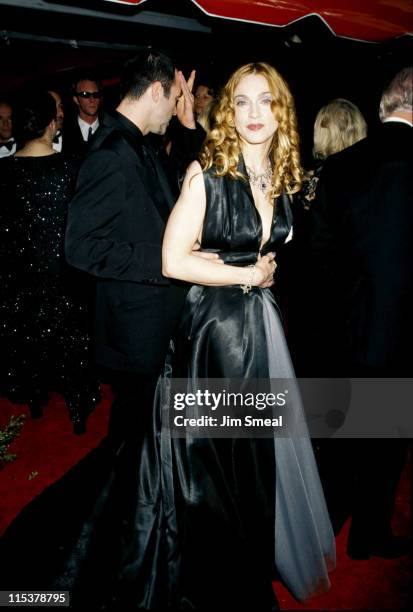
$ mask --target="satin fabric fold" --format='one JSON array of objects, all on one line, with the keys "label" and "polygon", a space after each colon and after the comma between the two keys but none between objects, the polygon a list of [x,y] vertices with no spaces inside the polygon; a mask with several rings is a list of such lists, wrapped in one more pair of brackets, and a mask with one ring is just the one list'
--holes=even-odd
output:
[{"label": "satin fabric fold", "polygon": [[275,302],[270,292],[263,291],[263,317],[266,337],[270,379],[278,378],[289,379],[289,400],[290,422],[294,424],[290,437],[274,437],[276,468],[275,561],[280,577],[296,598],[302,602],[331,588],[328,573],[334,569],[336,563],[335,540],[316,464],[303,409],[299,390],[280,321],[275,312]]},{"label": "satin fabric fold", "polygon": [[[238,287],[221,289],[194,287],[189,294],[187,305],[193,316],[183,318],[179,343],[188,342],[187,351],[172,350],[158,386],[152,433],[145,441],[141,463],[138,507],[139,555],[136,550],[132,558],[140,560],[133,569],[148,568],[143,576],[141,569],[138,582],[146,585],[142,601],[148,609],[158,609],[161,599],[166,610],[184,610],[239,609],[272,610],[276,604],[270,591],[276,572],[295,597],[301,602],[330,588],[328,573],[335,567],[335,549],[334,538],[303,413],[298,387],[293,391],[294,436],[290,438],[256,439],[171,438],[170,433],[170,391],[172,374],[184,363],[191,388],[195,379],[207,377],[209,363],[200,353],[214,354],[214,341],[227,329],[218,322],[222,295],[226,304],[231,295],[238,305],[241,320],[246,321],[245,311],[251,310],[263,323],[263,344],[257,354],[262,358],[261,371],[257,366],[258,359],[240,361],[228,350],[221,362],[214,358],[213,375],[228,373],[228,368],[218,370],[227,363],[231,364],[231,374],[241,374],[236,365],[243,364],[247,372],[262,375],[264,369],[271,378],[288,378],[294,383],[294,374],[274,299],[268,290],[256,290],[253,296],[243,297]],[[160,578],[160,559],[165,559],[163,578]],[[206,597],[204,582],[209,584]],[[193,349],[190,360],[188,345]]]}]

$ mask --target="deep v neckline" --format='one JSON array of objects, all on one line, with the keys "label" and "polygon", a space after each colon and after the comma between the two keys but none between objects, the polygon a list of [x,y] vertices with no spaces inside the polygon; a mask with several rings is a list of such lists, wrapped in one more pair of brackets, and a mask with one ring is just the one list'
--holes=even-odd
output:
[{"label": "deep v neckline", "polygon": [[240,157],[239,171],[245,176],[246,180],[246,187],[250,202],[255,212],[256,218],[259,228],[259,252],[261,252],[271,239],[276,218],[276,214],[275,205],[273,205],[273,209],[269,235],[267,240],[263,243],[263,222],[261,214],[259,210],[256,205],[251,186],[247,173],[246,168],[244,157],[241,152]]},{"label": "deep v neckline", "polygon": [[259,252],[261,253],[264,248],[270,241],[272,236],[275,220],[275,206],[273,206],[272,215],[270,226],[270,230],[269,232],[268,239],[263,243],[263,237],[264,229],[263,220],[260,212],[257,206],[256,206],[251,187],[249,183],[250,192],[251,190],[252,201],[257,217],[260,229],[260,243]]},{"label": "deep v neckline", "polygon": [[[271,239],[275,222],[276,213],[275,209],[275,205],[273,205],[272,217],[268,239],[263,243],[263,231],[264,229],[263,224],[263,220],[260,211],[256,205],[250,182],[247,177],[247,190],[249,197],[250,202],[255,212],[256,218],[259,228],[259,252],[261,252]],[[245,163],[242,159],[244,168],[245,170]]]}]

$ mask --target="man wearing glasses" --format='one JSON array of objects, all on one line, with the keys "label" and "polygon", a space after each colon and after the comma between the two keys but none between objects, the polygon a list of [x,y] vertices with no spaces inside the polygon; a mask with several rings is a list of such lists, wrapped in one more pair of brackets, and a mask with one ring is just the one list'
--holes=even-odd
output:
[{"label": "man wearing glasses", "polygon": [[87,144],[89,140],[99,127],[99,113],[102,103],[103,92],[100,82],[93,75],[85,74],[80,76],[73,84],[73,99],[78,111],[76,120],[71,129],[65,129],[65,137],[64,148],[65,152],[74,153],[78,153],[82,155],[86,152]]}]

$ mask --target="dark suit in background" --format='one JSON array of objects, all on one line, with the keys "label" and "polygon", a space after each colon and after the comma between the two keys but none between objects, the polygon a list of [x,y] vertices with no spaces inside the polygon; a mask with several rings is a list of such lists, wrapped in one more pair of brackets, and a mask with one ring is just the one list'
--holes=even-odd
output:
[{"label": "dark suit in background", "polygon": [[[77,116],[72,118],[65,120],[62,132],[62,152],[66,154],[73,155],[83,158],[86,154],[90,144],[88,140],[85,141],[81,132],[78,121]],[[102,121],[101,119],[99,126],[96,131],[100,128]]]},{"label": "dark suit in background", "polygon": [[[185,291],[179,284],[162,277],[161,252],[164,230],[174,199],[162,166],[137,127],[120,113],[115,112],[114,116],[107,116],[94,137],[87,157],[80,171],[76,193],[70,207],[66,243],[67,258],[71,265],[86,271],[96,277],[96,309],[95,332],[96,362],[110,371],[110,379],[115,397],[109,429],[113,436],[137,435],[145,429],[144,419],[149,413],[156,381],[162,367],[170,340],[185,297]],[[194,130],[194,158],[201,144]]]},{"label": "dark suit in background", "polygon": [[[326,282],[331,284],[332,303],[324,303],[324,307],[335,316],[336,340],[335,354],[328,357],[335,360],[337,376],[350,377],[412,377],[413,371],[411,353],[413,341],[413,190],[411,177],[412,163],[412,128],[401,122],[389,122],[383,124],[366,139],[327,159],[322,172],[313,211],[315,228],[312,246],[317,264]],[[330,441],[328,463],[320,468],[326,487],[326,495],[338,531],[349,512],[353,517],[349,538],[349,554],[355,558],[364,558],[381,550],[392,554],[390,525],[397,483],[405,461],[407,445],[401,440],[340,440]]]},{"label": "dark suit in background", "polygon": [[399,376],[412,375],[413,361],[409,358],[413,337],[412,302],[413,290],[413,194],[411,177],[412,163],[412,128],[402,123],[391,122],[383,124],[368,138],[326,160],[320,179],[314,211],[315,226],[313,248],[322,263],[337,280],[336,284],[342,298],[341,311],[345,313],[343,332],[345,337],[349,374]]}]

